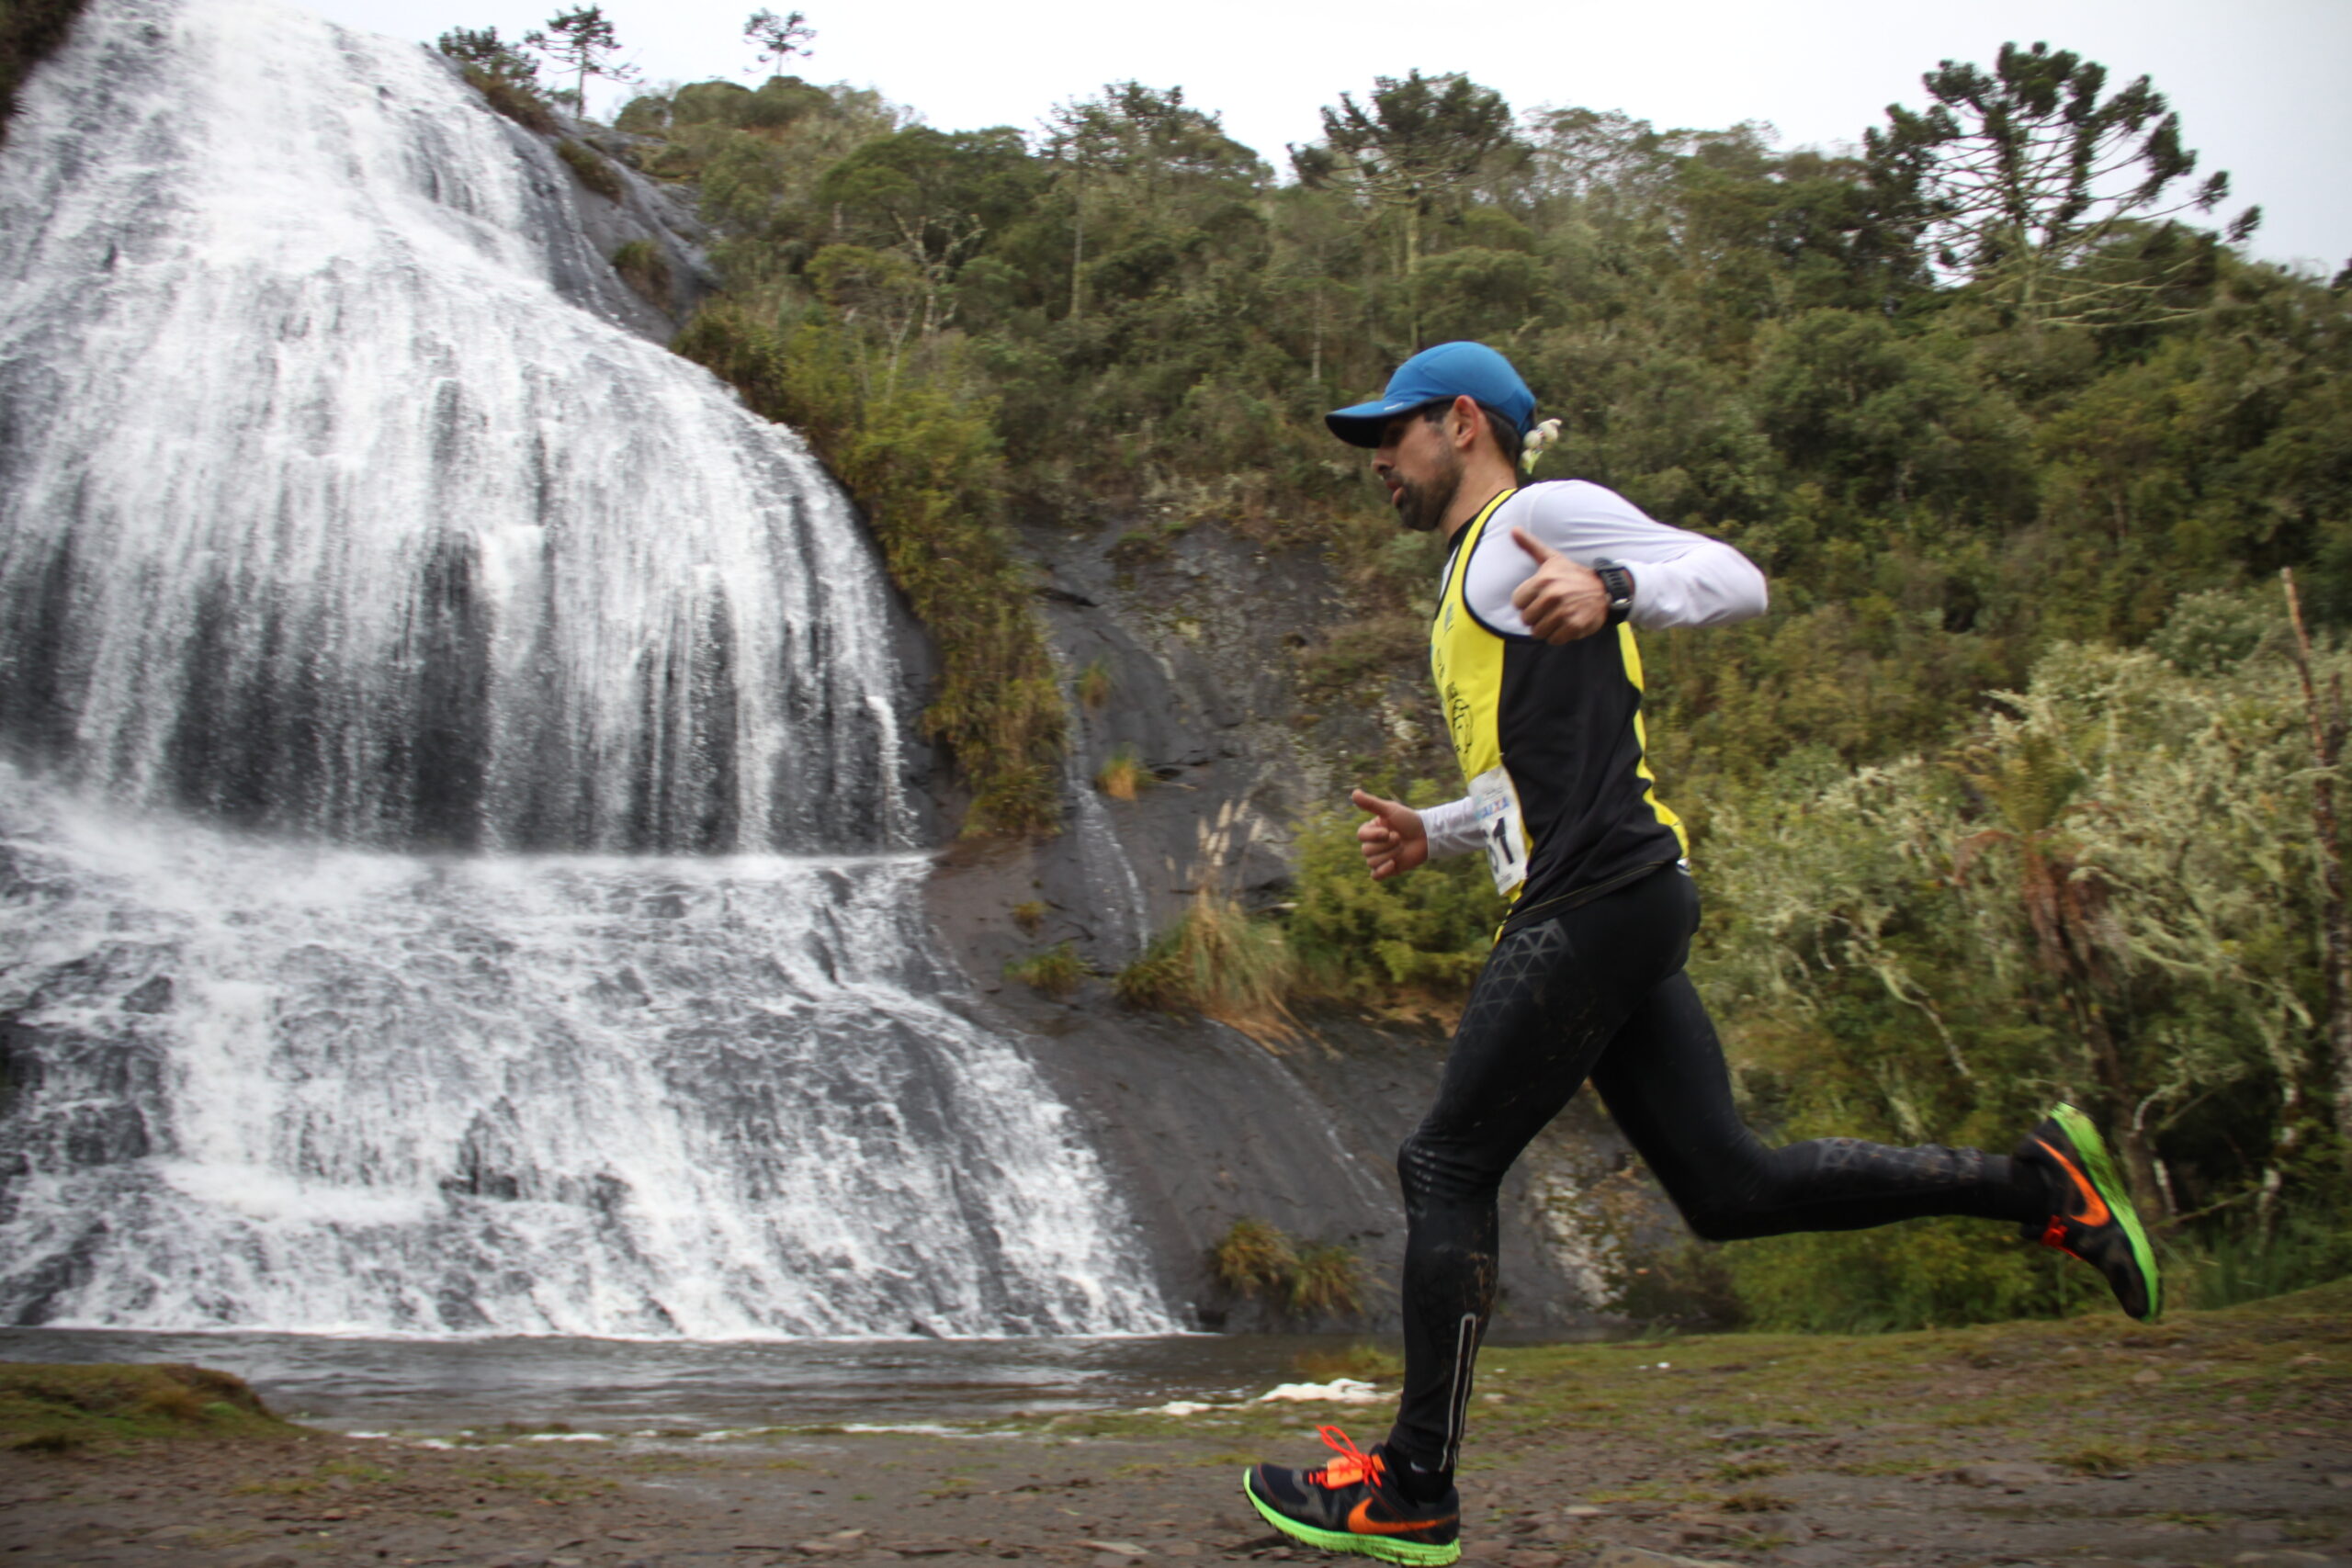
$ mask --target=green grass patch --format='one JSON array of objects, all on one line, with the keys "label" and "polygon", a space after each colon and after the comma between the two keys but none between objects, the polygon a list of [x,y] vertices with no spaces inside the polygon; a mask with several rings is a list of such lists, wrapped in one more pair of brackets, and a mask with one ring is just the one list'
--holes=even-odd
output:
[{"label": "green grass patch", "polygon": [[605,157],[582,142],[567,138],[559,142],[557,152],[563,161],[589,189],[609,200],[618,202],[623,193],[623,184],[617,172]]},{"label": "green grass patch", "polygon": [[656,309],[666,313],[672,309],[673,275],[666,252],[659,243],[649,238],[638,238],[625,243],[614,251],[611,260],[615,269],[634,292]]},{"label": "green grass patch", "polygon": [[1003,972],[1007,978],[1017,980],[1047,996],[1059,998],[1073,993],[1086,977],[1086,967],[1071,942],[1066,941],[1029,957],[1006,963]]},{"label": "green grass patch", "polygon": [[301,1430],[274,1416],[243,1381],[228,1373],[186,1365],[0,1363],[0,1446],[28,1452],[64,1453],[85,1449],[112,1449],[155,1440],[232,1438],[289,1438]]}]

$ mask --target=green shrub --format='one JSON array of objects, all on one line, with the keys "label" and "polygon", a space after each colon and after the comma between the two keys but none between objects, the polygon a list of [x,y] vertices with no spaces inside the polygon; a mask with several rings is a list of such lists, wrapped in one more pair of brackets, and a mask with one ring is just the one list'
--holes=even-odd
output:
[{"label": "green shrub", "polygon": [[544,97],[528,85],[475,65],[464,67],[464,80],[476,89],[493,110],[536,133],[553,134],[559,129],[551,107]]},{"label": "green shrub", "polygon": [[1297,1258],[1286,1235],[1279,1228],[1259,1219],[1245,1217],[1237,1219],[1212,1250],[1212,1272],[1219,1283],[1246,1298],[1254,1299],[1262,1292],[1286,1300],[1288,1283],[1297,1266]]},{"label": "green shrub", "polygon": [[588,188],[609,200],[618,202],[623,193],[623,184],[617,172],[605,157],[582,142],[567,138],[559,142],[557,150],[560,156]]},{"label": "green shrub", "polygon": [[1031,599],[1032,571],[1015,553],[1002,520],[1006,483],[989,404],[962,386],[958,355],[944,347],[933,363],[880,375],[854,331],[822,307],[808,307],[796,319],[733,295],[706,303],[674,345],[740,389],[753,410],[799,430],[861,505],[882,547],[889,574],[939,646],[942,668],[938,693],[923,718],[925,735],[946,744],[975,797],[964,829],[968,833],[1051,831],[1058,818],[1057,777],[1068,715]]},{"label": "green shrub", "polygon": [[1002,973],[1009,978],[1018,980],[1050,997],[1062,998],[1076,990],[1085,978],[1086,969],[1072,943],[1067,941],[1026,959],[1008,962]]},{"label": "green shrub", "polygon": [[1218,1283],[1249,1300],[1265,1296],[1287,1315],[1351,1314],[1362,1310],[1363,1280],[1355,1250],[1339,1243],[1295,1244],[1278,1227],[1252,1216],[1237,1219],[1211,1250],[1211,1269]]},{"label": "green shrub", "polygon": [[1351,1314],[1362,1311],[1362,1280],[1359,1260],[1353,1248],[1336,1243],[1306,1244],[1296,1248],[1296,1265],[1288,1284],[1287,1303],[1293,1314],[1318,1315]]},{"label": "green shrub", "polygon": [[2160,1259],[2168,1278],[2167,1292],[2176,1302],[2201,1308],[2220,1308],[2278,1296],[2352,1274],[2352,1228],[2341,1214],[2324,1213],[2281,1215],[2267,1235],[2251,1216],[2183,1240]]},{"label": "green shrub", "polygon": [[666,252],[659,243],[646,237],[628,241],[617,248],[611,258],[614,267],[638,295],[657,309],[668,313],[672,304],[672,274]]},{"label": "green shrub", "polygon": [[[1481,969],[1505,910],[1482,856],[1467,855],[1432,862],[1406,874],[1375,883],[1365,870],[1355,834],[1364,814],[1351,807],[1309,820],[1301,833],[1296,900],[1286,929],[1306,988],[1316,995],[1364,1005],[1394,1004],[1412,999],[1459,1000]],[[1436,785],[1420,782],[1403,797],[1416,807],[1436,804],[1444,795]]]},{"label": "green shrub", "polygon": [[1945,1327],[2030,1316],[2052,1316],[2106,1296],[2107,1289],[2096,1274],[2060,1254],[2019,1246],[2012,1228],[1969,1219],[1940,1218],[1909,1222],[1869,1231],[1792,1235],[1732,1244],[1724,1254],[1735,1290],[1752,1326],[1770,1331],[1860,1333]]}]

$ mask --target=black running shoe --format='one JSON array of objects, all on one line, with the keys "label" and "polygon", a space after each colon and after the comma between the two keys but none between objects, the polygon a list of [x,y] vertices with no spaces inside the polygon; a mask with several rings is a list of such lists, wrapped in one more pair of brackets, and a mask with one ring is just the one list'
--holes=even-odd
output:
[{"label": "black running shoe", "polygon": [[2152,1247],[2102,1139],[2083,1111],[2063,1102],[2018,1145],[2014,1157],[2045,1174],[2056,1208],[2045,1223],[2026,1224],[2022,1235],[2093,1265],[2105,1276],[2123,1310],[2134,1319],[2152,1320],[2161,1312],[2161,1282]]},{"label": "black running shoe", "polygon": [[1322,1427],[1318,1433],[1340,1456],[1318,1469],[1296,1470],[1259,1463],[1244,1472],[1244,1491],[1261,1516],[1284,1536],[1329,1551],[1357,1553],[1420,1568],[1439,1568],[1460,1559],[1458,1494],[1450,1484],[1442,1497],[1426,1504],[1413,1502],[1396,1481],[1381,1444],[1363,1453],[1337,1427]]}]

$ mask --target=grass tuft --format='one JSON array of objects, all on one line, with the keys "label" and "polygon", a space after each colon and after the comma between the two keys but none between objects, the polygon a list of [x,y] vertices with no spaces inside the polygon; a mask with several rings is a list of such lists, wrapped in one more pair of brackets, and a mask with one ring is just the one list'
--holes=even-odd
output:
[{"label": "grass tuft", "polygon": [[1089,662],[1080,672],[1075,682],[1076,694],[1080,703],[1089,710],[1099,710],[1106,705],[1113,691],[1113,679],[1103,660],[1097,659]]},{"label": "grass tuft", "polygon": [[1006,977],[1018,980],[1052,998],[1064,998],[1075,991],[1084,980],[1087,971],[1072,942],[1066,941],[1026,959],[1007,962],[1003,971]]},{"label": "grass tuft", "polygon": [[1237,1219],[1212,1249],[1212,1272],[1219,1283],[1250,1300],[1263,1292],[1281,1293],[1297,1265],[1297,1258],[1284,1232],[1266,1222],[1250,1216]]},{"label": "grass tuft", "polygon": [[1149,784],[1153,776],[1142,762],[1136,748],[1131,744],[1123,743],[1114,748],[1095,778],[1096,786],[1103,793],[1116,799],[1130,801],[1136,799],[1141,790]]},{"label": "grass tuft", "polygon": [[1280,1228],[1254,1217],[1238,1218],[1211,1250],[1211,1270],[1220,1284],[1249,1300],[1264,1295],[1288,1315],[1352,1314],[1362,1310],[1363,1284],[1359,1261],[1353,1249],[1338,1243],[1295,1244]]},{"label": "grass tuft", "polygon": [[1252,918],[1234,900],[1204,891],[1175,924],[1156,937],[1143,956],[1119,972],[1114,982],[1115,992],[1129,1006],[1171,1011],[1190,1010],[1255,1032],[1289,1032],[1284,1000],[1295,973],[1282,931],[1271,921]]}]

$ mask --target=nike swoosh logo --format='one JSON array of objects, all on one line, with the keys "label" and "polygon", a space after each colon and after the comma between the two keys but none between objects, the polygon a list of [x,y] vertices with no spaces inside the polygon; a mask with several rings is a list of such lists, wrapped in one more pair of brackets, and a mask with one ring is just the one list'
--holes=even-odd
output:
[{"label": "nike swoosh logo", "polygon": [[1345,1523],[1350,1533],[1393,1535],[1438,1527],[1454,1521],[1459,1516],[1450,1515],[1430,1519],[1396,1522],[1375,1521],[1369,1517],[1371,1498],[1361,1499],[1351,1510]]},{"label": "nike swoosh logo", "polygon": [[2109,1223],[2110,1212],[2103,1199],[2074,1162],[2044,1140],[2036,1138],[2035,1142],[2052,1156],[2074,1182],[2084,1199],[2084,1212],[2068,1217],[2084,1225],[2094,1227]]}]

